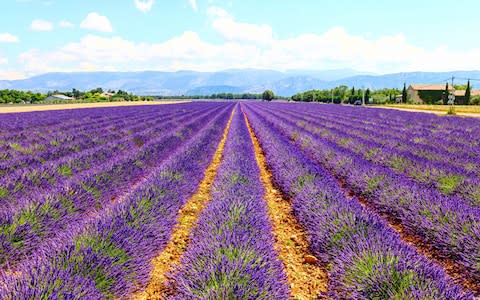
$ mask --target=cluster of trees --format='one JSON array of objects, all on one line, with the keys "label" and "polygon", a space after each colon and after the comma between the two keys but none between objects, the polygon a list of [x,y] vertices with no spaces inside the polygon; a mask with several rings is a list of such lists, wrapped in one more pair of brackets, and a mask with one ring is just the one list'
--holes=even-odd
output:
[{"label": "cluster of trees", "polygon": [[162,99],[261,99],[261,94],[247,93],[236,94],[234,93],[213,93],[215,94],[207,95],[190,95],[168,96],[158,96],[155,98]]},{"label": "cluster of trees", "polygon": [[48,96],[44,95],[46,94],[34,93],[30,91],[23,91],[4,89],[6,90],[0,90],[0,103],[6,104],[11,103],[38,103],[42,101]]},{"label": "cluster of trees", "polygon": [[74,88],[70,92],[66,92],[62,93],[58,91],[49,92],[47,95],[49,96],[55,94],[61,93],[67,96],[75,98],[75,101],[80,102],[100,102],[107,101],[111,102],[120,101],[138,101],[153,100],[153,97],[145,97],[137,96],[131,93],[121,90],[116,91],[112,90],[107,90],[105,96],[103,88],[98,88],[83,92]]},{"label": "cluster of trees", "polygon": [[[74,88],[72,91],[66,92],[61,92],[57,90],[46,93],[34,93],[30,91],[9,90],[11,89],[0,90],[0,104],[19,104],[24,103],[26,104],[43,103],[47,97],[57,94],[62,94],[74,98],[74,100],[55,100],[54,103],[63,103],[67,101],[70,103],[93,102],[98,102],[131,101],[150,101],[154,99],[154,97],[148,96],[139,96],[120,90],[116,91],[110,90],[107,91],[108,95],[105,95],[103,88],[98,88],[87,91],[81,91]],[[49,103],[53,103],[50,100]]]},{"label": "cluster of trees", "polygon": [[184,100],[193,99],[214,99],[237,100],[261,99],[264,99],[265,93],[268,92],[267,94],[273,98],[271,99],[284,99],[288,100],[290,97],[276,96],[270,89],[261,94],[251,93],[238,93],[240,94],[232,93],[216,93],[209,95],[191,95],[169,96],[157,96],[156,99],[186,99]]},{"label": "cluster of trees", "polygon": [[378,103],[376,104],[394,102],[396,96],[400,94],[400,90],[396,89],[381,89],[377,90],[363,89],[355,89],[355,87],[350,88],[344,85],[342,85],[332,89],[320,90],[311,90],[294,95],[290,98],[294,101],[313,102],[336,103],[348,103],[353,104],[357,101],[362,101],[363,97],[365,99],[365,103]]}]

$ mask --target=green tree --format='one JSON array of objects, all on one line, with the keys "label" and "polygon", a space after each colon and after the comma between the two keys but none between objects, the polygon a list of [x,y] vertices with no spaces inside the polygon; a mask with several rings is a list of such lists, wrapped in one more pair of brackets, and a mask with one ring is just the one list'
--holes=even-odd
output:
[{"label": "green tree", "polygon": [[266,101],[271,101],[273,100],[275,96],[273,92],[274,91],[269,90],[265,90],[262,95],[262,99]]},{"label": "green tree", "polygon": [[465,105],[469,105],[470,104],[471,92],[470,82],[468,79],[467,86],[465,92]]},{"label": "green tree", "polygon": [[370,99],[371,93],[370,89],[367,88],[366,92],[365,93],[365,104],[368,104]]},{"label": "green tree", "polygon": [[444,93],[443,98],[443,104],[446,105],[448,104],[449,88],[449,86],[448,81],[446,84]]},{"label": "green tree", "polygon": [[350,93],[349,102],[352,103],[354,102],[355,98],[355,87],[353,86]]},{"label": "green tree", "polygon": [[100,87],[97,88],[90,91],[92,94],[97,94],[95,93],[100,94],[101,94],[103,93],[103,89]]},{"label": "green tree", "polygon": [[81,92],[78,90],[74,88],[72,90],[72,96],[77,99],[79,99],[81,95]]},{"label": "green tree", "polygon": [[405,82],[403,87],[402,94],[402,101],[403,103],[407,103],[408,98],[406,86],[406,84]]}]

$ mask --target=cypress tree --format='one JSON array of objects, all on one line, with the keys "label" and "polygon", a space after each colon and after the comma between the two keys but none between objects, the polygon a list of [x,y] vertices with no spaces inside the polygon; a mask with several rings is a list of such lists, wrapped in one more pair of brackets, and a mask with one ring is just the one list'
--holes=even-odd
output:
[{"label": "cypress tree", "polygon": [[370,99],[370,95],[371,93],[370,89],[367,88],[366,92],[365,90],[365,104],[368,104]]},{"label": "cypress tree", "polygon": [[448,103],[449,89],[449,85],[447,81],[444,94],[443,103],[445,105],[449,104]]},{"label": "cypress tree", "polygon": [[402,94],[402,101],[403,103],[407,103],[407,93],[406,84],[405,82],[403,87]]},{"label": "cypress tree", "polygon": [[470,81],[468,80],[466,89],[465,94],[465,105],[469,105],[470,104],[471,92]]}]

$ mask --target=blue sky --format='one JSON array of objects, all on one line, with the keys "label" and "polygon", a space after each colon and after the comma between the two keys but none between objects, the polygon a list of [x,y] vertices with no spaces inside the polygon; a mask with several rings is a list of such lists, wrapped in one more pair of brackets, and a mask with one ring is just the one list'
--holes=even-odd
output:
[{"label": "blue sky", "polygon": [[17,79],[52,71],[153,70],[173,71],[186,69],[208,71],[235,68],[252,68],[281,70],[296,69],[313,69],[318,70],[348,68],[378,73],[387,73],[405,71],[439,71],[480,69],[480,39],[476,37],[480,22],[480,1],[474,0],[441,1],[345,0],[261,0],[178,0],[174,1],[146,0],[2,0],[2,17],[0,21],[0,79]]}]

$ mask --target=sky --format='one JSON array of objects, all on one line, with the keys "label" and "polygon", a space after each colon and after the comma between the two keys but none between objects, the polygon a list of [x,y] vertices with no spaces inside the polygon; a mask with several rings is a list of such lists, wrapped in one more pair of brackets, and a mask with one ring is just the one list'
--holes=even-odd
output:
[{"label": "sky", "polygon": [[431,0],[361,0],[164,0],[0,0],[2,9],[0,21],[0,80],[20,79],[49,72],[105,71],[135,71],[148,70],[171,71],[185,70],[208,71],[243,68],[282,70],[315,70],[352,69],[381,74],[412,71],[480,70],[480,40],[477,33],[480,28],[480,0],[435,1]]}]

